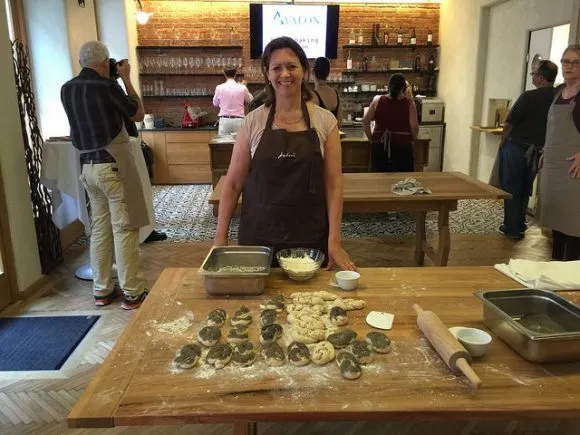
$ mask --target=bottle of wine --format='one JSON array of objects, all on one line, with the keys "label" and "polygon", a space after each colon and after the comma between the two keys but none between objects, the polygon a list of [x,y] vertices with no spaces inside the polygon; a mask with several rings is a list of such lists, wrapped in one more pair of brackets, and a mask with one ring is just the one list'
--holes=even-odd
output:
[{"label": "bottle of wine", "polygon": [[433,42],[433,37],[432,32],[433,31],[429,30],[427,38],[427,45],[431,46]]},{"label": "bottle of wine", "polygon": [[421,58],[419,54],[417,54],[415,58],[414,65],[414,71],[418,71],[417,72],[421,70]]},{"label": "bottle of wine", "polygon": [[350,52],[350,49],[348,53],[347,64],[347,70],[352,70],[352,60]]},{"label": "bottle of wine", "polygon": [[384,45],[388,45],[389,43],[389,32],[388,25],[385,26],[384,37]]},{"label": "bottle of wine", "polygon": [[410,41],[410,45],[413,46],[417,45],[416,44],[416,36],[415,29],[413,29],[411,33]]},{"label": "bottle of wine", "polygon": [[363,34],[363,32],[362,27],[359,31],[358,38],[358,44],[361,45],[364,43]]},{"label": "bottle of wine", "polygon": [[430,54],[429,58],[428,59],[428,72],[431,74],[433,74],[435,70],[435,58],[433,54]]},{"label": "bottle of wine", "polygon": [[400,28],[398,33],[397,36],[397,45],[402,45],[403,39],[402,29]]},{"label": "bottle of wine", "polygon": [[349,44],[352,45],[356,44],[356,36],[354,28],[352,28],[350,32],[349,39]]},{"label": "bottle of wine", "polygon": [[362,71],[367,72],[368,70],[368,63],[369,63],[367,54],[366,50],[364,51],[363,52],[362,69]]}]

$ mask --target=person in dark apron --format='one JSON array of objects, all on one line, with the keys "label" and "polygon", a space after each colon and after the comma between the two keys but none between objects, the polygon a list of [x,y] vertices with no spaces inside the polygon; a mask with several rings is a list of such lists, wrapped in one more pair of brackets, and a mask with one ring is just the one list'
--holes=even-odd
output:
[{"label": "person in dark apron", "polygon": [[[289,37],[275,38],[266,46],[263,56],[263,68],[267,81],[267,98],[264,106],[255,110],[246,120],[238,135],[222,192],[219,209],[215,245],[226,245],[229,225],[239,197],[243,191],[238,244],[272,246],[276,251],[286,248],[298,247],[315,248],[325,253],[329,268],[334,264],[343,269],[354,270],[354,265],[340,243],[340,227],[342,215],[342,183],[340,145],[336,120],[329,112],[306,101],[310,96],[305,85],[308,61],[302,48]],[[316,127],[322,130],[330,130],[323,147]],[[331,130],[328,126],[328,119],[333,122]]]}]

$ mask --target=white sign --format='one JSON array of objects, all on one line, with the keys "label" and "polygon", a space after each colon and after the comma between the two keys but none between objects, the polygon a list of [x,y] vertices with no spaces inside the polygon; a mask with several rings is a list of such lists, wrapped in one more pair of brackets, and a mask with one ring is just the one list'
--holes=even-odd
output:
[{"label": "white sign", "polygon": [[283,36],[294,38],[304,50],[308,58],[314,58],[325,56],[326,44],[327,14],[327,6],[299,5],[263,5],[263,49],[273,39]]}]

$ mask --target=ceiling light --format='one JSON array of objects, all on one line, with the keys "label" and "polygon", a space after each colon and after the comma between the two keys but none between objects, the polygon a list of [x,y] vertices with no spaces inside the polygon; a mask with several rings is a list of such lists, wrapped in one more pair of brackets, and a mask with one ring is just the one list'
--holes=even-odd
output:
[{"label": "ceiling light", "polygon": [[135,18],[138,24],[142,25],[147,24],[147,23],[149,19],[153,14],[148,12],[143,11],[142,5],[140,0],[137,0],[138,6],[138,10],[135,14]]}]

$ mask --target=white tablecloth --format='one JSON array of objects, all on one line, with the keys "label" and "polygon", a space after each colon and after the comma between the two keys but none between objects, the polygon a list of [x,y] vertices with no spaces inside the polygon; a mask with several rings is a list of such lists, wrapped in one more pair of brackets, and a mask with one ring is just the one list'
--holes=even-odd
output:
[{"label": "white tablecloth", "polygon": [[[84,190],[76,173],[76,161],[79,157],[70,141],[45,141],[44,146],[42,160],[41,181],[51,192],[53,203],[53,219],[56,225],[61,229],[78,219],[84,224],[86,235],[90,234],[90,226]],[[134,155],[141,180],[151,224],[145,227],[140,228],[139,239],[142,243],[148,235],[152,232],[155,226],[155,220],[152,199],[152,190],[146,164],[140,146],[141,138],[131,138],[130,145],[132,154]]]}]

